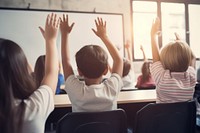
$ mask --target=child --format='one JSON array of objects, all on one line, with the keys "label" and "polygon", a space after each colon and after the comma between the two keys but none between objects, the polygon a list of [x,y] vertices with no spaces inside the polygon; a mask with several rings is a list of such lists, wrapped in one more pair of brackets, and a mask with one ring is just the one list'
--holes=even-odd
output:
[{"label": "child", "polygon": [[14,42],[10,40],[4,39],[0,39],[0,93],[0,133],[25,133],[29,132],[34,133],[44,133],[45,122],[47,118],[50,113],[54,109],[53,94],[55,91],[57,81],[58,69],[58,60],[56,44],[55,45],[59,23],[56,18],[56,15],[52,14],[47,16],[45,30],[42,32],[45,37],[46,45],[46,69],[44,77],[40,87],[37,89],[35,83],[29,71],[28,62],[22,49]]},{"label": "child", "polygon": [[123,86],[122,90],[133,89],[134,87],[135,77],[133,69],[132,58],[131,58],[132,56],[130,50],[130,44],[127,42],[124,46],[125,50],[127,53],[128,58],[126,59],[125,57],[123,60],[123,72],[122,76]]},{"label": "child", "polygon": [[159,54],[157,46],[156,37],[160,23],[159,19],[158,17],[152,25],[151,32],[152,53],[153,57],[153,63],[151,67],[151,73],[156,85],[157,98],[156,102],[159,103],[167,103],[176,102],[187,101],[191,99],[193,99],[194,88],[196,83],[196,78],[194,66],[195,62],[195,58],[190,48],[186,43],[179,40],[172,42],[168,44],[161,50],[160,54]]},{"label": "child", "polygon": [[153,79],[152,78],[150,71],[150,66],[151,62],[147,61],[145,53],[142,45],[141,44],[140,48],[143,54],[144,62],[141,69],[142,74],[138,76],[137,81],[137,83],[135,87],[137,87],[139,89],[155,89],[155,83]]},{"label": "child", "polygon": [[[34,76],[36,84],[36,87],[39,87],[40,86],[45,73],[45,55],[41,55],[41,57],[40,55],[36,61],[34,71]],[[59,62],[59,67],[58,80],[55,94],[66,94],[65,90],[61,89],[61,86],[64,85],[64,77],[62,73],[61,72],[61,65]]]},{"label": "child", "polygon": [[117,96],[121,89],[123,84],[121,79],[123,66],[123,61],[118,52],[116,48],[110,41],[107,36],[106,31],[106,23],[99,17],[95,22],[98,31],[92,29],[95,34],[103,41],[111,55],[113,59],[113,64],[111,77],[107,79],[102,82],[102,77],[107,73],[108,69],[108,56],[104,50],[100,46],[94,45],[88,45],[81,48],[76,54],[76,61],[79,75],[84,77],[84,81],[79,81],[79,79],[74,75],[73,70],[70,63],[68,40],[69,34],[73,27],[74,23],[69,27],[68,20],[68,16],[63,15],[63,17],[61,20],[61,37],[62,45],[61,49],[62,53],[62,60],[63,64],[64,76],[66,79],[66,90],[72,104],[72,112],[101,111],[112,110],[117,109]]}]

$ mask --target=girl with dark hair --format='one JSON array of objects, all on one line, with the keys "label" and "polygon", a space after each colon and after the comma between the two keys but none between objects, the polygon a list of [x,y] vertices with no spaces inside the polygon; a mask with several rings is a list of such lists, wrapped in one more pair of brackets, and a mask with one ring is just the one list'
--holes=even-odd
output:
[{"label": "girl with dark hair", "polygon": [[[38,57],[35,64],[34,73],[34,78],[36,83],[36,87],[39,87],[40,86],[45,73],[45,55],[42,55]],[[61,72],[62,67],[60,61],[59,64],[59,69],[57,85],[55,94],[66,94],[66,91],[63,89],[61,89],[65,83],[64,76]]]},{"label": "girl with dark hair", "polygon": [[57,82],[58,68],[58,60],[56,44],[55,45],[59,25],[59,21],[57,21],[56,15],[52,14],[47,16],[45,30],[41,28],[40,29],[42,33],[45,38],[46,44],[46,50],[45,75],[39,88],[37,88],[33,79],[30,73],[29,68],[28,62],[24,53],[20,46],[14,42],[10,40],[4,39],[0,39],[0,133],[24,133],[28,132],[35,133],[44,133],[44,127],[46,119],[50,113],[54,108],[53,98],[53,94],[55,90]]},{"label": "girl with dark hair", "polygon": [[140,48],[143,54],[144,62],[141,69],[142,74],[138,76],[137,81],[137,83],[135,87],[137,87],[139,89],[155,89],[155,83],[151,76],[150,69],[151,62],[149,62],[146,58],[146,56],[142,45],[141,44]]}]

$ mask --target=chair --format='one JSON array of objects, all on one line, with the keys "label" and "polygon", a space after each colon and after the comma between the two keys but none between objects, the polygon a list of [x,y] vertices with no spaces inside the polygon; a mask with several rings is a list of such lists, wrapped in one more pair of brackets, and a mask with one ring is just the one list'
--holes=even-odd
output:
[{"label": "chair", "polygon": [[196,115],[196,107],[195,102],[196,101],[193,100],[185,102],[169,103],[151,103],[145,106],[140,110],[137,112],[136,116],[134,129],[134,133],[195,133]]},{"label": "chair", "polygon": [[197,114],[196,119],[196,123],[198,131],[200,131],[200,83],[197,83],[195,87],[195,91],[193,96],[196,101]]},{"label": "chair", "polygon": [[66,114],[64,117],[59,120],[57,125],[56,132],[57,133],[126,133],[127,131],[127,122],[125,111],[122,109],[117,109],[117,110],[98,112],[74,112]]}]

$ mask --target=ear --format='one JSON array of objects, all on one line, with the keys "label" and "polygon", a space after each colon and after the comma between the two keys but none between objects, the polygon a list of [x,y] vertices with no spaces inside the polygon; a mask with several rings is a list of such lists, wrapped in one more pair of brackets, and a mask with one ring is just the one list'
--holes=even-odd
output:
[{"label": "ear", "polygon": [[83,76],[83,75],[80,69],[78,67],[78,72],[79,76]]},{"label": "ear", "polygon": [[103,75],[106,75],[108,71],[108,67],[104,70]]}]

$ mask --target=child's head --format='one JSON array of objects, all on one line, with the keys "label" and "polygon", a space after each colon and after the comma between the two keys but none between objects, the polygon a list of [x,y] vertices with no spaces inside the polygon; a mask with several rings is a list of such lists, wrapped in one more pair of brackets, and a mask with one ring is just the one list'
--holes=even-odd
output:
[{"label": "child's head", "polygon": [[[33,78],[29,72],[28,63],[28,62],[24,53],[20,46],[19,46],[14,42],[10,40],[2,39],[0,39],[0,76],[1,86],[3,82],[4,86],[5,84],[4,88],[8,88],[10,86],[12,89],[13,94],[15,98],[21,99],[25,99],[29,97],[35,89],[35,84]],[[1,89],[3,88],[1,87],[0,87]]]},{"label": "child's head", "polygon": [[141,68],[142,76],[142,82],[144,82],[148,81],[151,75],[150,70],[150,66],[151,62],[147,61],[145,61],[142,66]]},{"label": "child's head", "polygon": [[45,73],[45,55],[42,55],[38,57],[36,61],[34,71],[34,75],[37,88],[38,87],[39,87],[41,83]]},{"label": "child's head", "polygon": [[172,72],[183,72],[187,70],[189,65],[190,65],[191,60],[192,52],[190,48],[187,43],[180,41],[175,41],[177,42],[172,42],[168,44],[161,50],[160,57],[162,63],[165,69],[167,69],[171,71]]},{"label": "child's head", "polygon": [[148,75],[146,76],[150,75],[150,66],[151,62],[147,61],[145,61],[142,66],[141,70],[143,75]]},{"label": "child's head", "polygon": [[[1,131],[6,132],[20,132],[22,125],[25,108],[25,104],[24,104],[23,100],[28,98],[35,90],[36,89],[35,84],[35,83],[32,76],[29,72],[28,63],[25,55],[22,49],[14,42],[10,40],[2,39],[0,39],[0,99],[1,97],[0,104],[0,125]],[[15,99],[19,99],[21,102],[17,108],[16,106]],[[17,125],[16,123],[17,120]]]},{"label": "child's head", "polygon": [[107,73],[108,69],[108,56],[105,50],[100,47],[101,46],[93,45],[87,45],[83,47],[76,53],[75,58],[76,56],[76,61],[79,73],[80,75],[80,73],[85,77],[92,79],[98,78]]},{"label": "child's head", "polygon": [[130,71],[131,67],[131,62],[128,60],[127,59],[123,59],[123,72],[122,77],[123,77],[127,76]]}]

